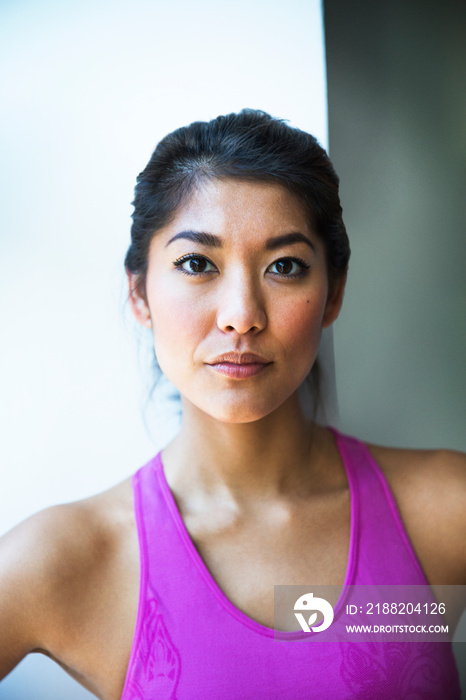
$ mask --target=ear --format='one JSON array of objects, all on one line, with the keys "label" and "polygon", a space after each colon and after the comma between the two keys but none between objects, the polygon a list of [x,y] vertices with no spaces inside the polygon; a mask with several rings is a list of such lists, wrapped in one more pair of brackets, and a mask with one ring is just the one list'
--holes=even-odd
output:
[{"label": "ear", "polygon": [[145,294],[144,285],[141,284],[139,277],[127,271],[128,284],[129,286],[129,294],[128,298],[133,313],[137,321],[147,328],[151,328],[152,326],[150,311]]},{"label": "ear", "polygon": [[337,318],[340,312],[342,306],[343,300],[347,277],[347,271],[341,277],[334,285],[332,290],[328,298],[323,318],[322,327],[325,328],[331,325]]}]

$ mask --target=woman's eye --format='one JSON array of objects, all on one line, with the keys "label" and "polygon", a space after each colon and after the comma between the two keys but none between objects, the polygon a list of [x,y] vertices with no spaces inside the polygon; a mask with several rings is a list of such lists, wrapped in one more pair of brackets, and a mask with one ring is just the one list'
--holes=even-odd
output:
[{"label": "woman's eye", "polygon": [[276,261],[267,268],[267,271],[279,276],[296,277],[304,274],[309,269],[310,265],[306,264],[303,260],[296,258],[284,258]]},{"label": "woman's eye", "polygon": [[191,275],[196,275],[214,272],[218,271],[217,270],[213,263],[203,256],[193,255],[185,256],[173,262],[174,266],[186,274]]}]

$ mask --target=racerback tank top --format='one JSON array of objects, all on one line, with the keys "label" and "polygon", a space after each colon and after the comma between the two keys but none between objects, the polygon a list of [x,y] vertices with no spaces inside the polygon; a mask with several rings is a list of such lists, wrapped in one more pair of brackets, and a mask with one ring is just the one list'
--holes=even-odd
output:
[{"label": "racerback tank top", "polygon": [[[456,666],[450,643],[446,642],[323,642],[324,630],[318,644],[302,642],[305,633],[277,632],[253,620],[232,604],[214,580],[191,540],[164,475],[160,453],[133,476],[133,484],[141,566],[139,609],[122,700],[275,700],[392,700],[399,698],[417,700],[459,700],[461,694]],[[428,585],[403,525],[392,494],[380,469],[363,443],[332,430],[346,470],[351,498],[351,535],[345,585]],[[334,608],[335,619],[343,610],[343,595]]]}]

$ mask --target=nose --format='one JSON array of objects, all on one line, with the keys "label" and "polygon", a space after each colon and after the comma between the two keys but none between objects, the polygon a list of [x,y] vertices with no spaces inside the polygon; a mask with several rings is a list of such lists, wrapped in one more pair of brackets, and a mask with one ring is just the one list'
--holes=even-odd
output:
[{"label": "nose", "polygon": [[264,303],[259,286],[255,281],[244,274],[242,275],[232,276],[229,280],[225,280],[220,293],[217,315],[217,326],[224,332],[231,333],[235,331],[239,334],[253,333],[257,334],[267,326],[267,318]]}]

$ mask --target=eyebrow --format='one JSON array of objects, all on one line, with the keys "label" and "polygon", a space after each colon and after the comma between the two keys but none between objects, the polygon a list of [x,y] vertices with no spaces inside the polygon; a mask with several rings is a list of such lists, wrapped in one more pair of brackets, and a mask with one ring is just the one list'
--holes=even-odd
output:
[{"label": "eyebrow", "polygon": [[[209,233],[200,231],[186,230],[176,234],[167,242],[166,247],[171,243],[179,239],[184,239],[196,242],[202,245],[213,248],[221,248],[223,244],[219,236]],[[316,253],[315,246],[309,238],[300,232],[292,232],[268,239],[265,244],[265,249],[272,251],[284,246],[296,243],[305,243]]]},{"label": "eyebrow", "polygon": [[316,252],[315,246],[309,238],[303,234],[299,232],[295,232],[286,234],[276,237],[268,239],[265,246],[267,250],[276,250],[276,249],[290,244],[297,243],[304,243],[311,247],[314,252]]},{"label": "eyebrow", "polygon": [[171,243],[178,239],[185,239],[193,241],[206,246],[211,247],[217,248],[222,247],[222,241],[220,237],[210,233],[188,230],[186,231],[182,231],[173,236],[167,243],[165,247],[166,247]]}]

